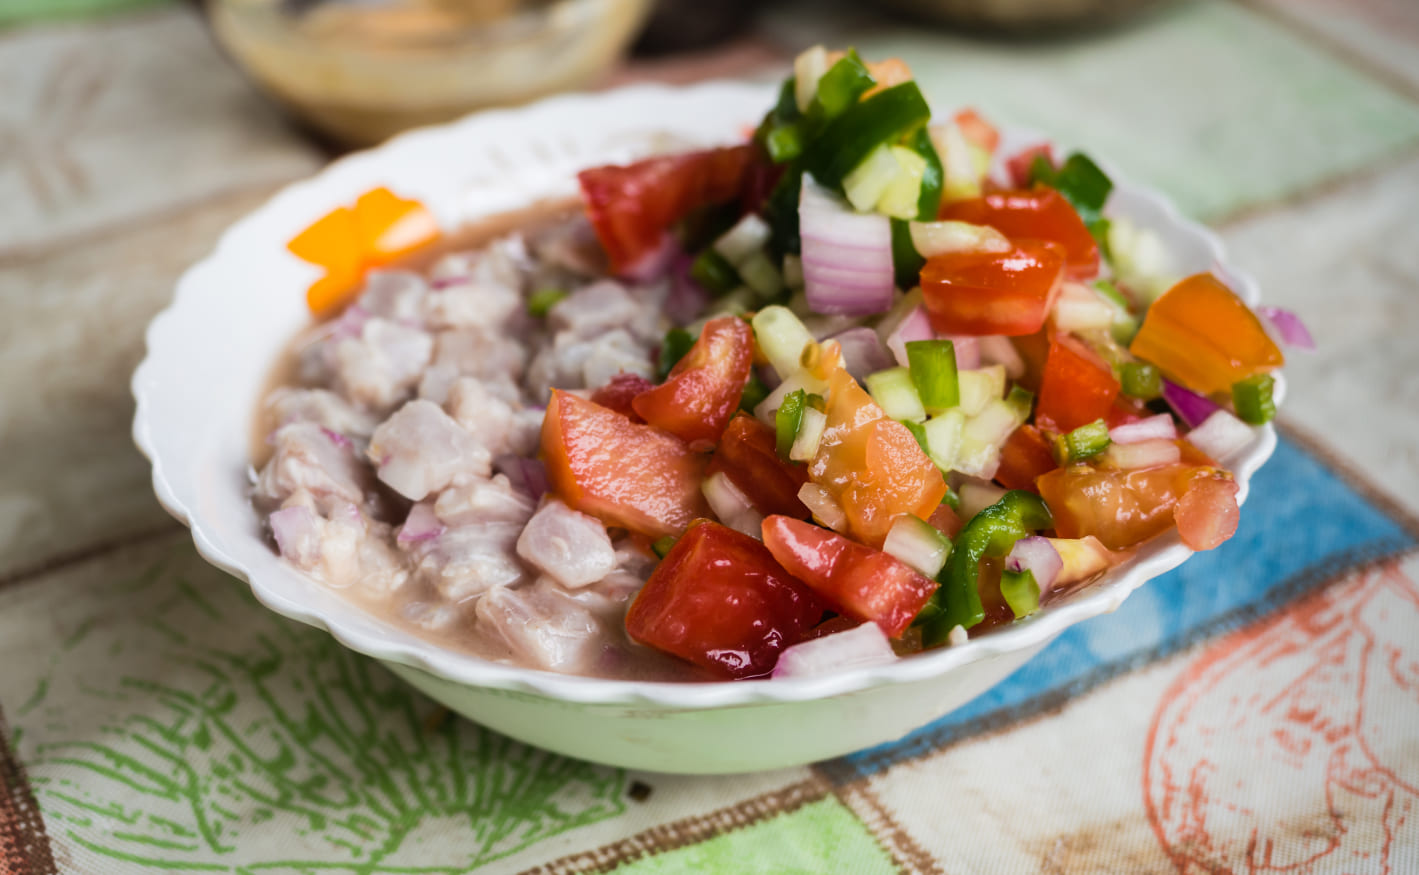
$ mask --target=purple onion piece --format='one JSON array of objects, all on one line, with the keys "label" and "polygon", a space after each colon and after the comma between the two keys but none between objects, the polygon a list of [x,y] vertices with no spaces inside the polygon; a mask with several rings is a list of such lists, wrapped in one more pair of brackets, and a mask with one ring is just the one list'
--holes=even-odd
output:
[{"label": "purple onion piece", "polygon": [[664,305],[665,316],[675,325],[682,325],[691,322],[698,317],[708,304],[711,296],[689,273],[693,260],[687,253],[681,251],[676,254],[670,267],[671,287]]},{"label": "purple onion piece", "polygon": [[1291,311],[1277,307],[1264,306],[1256,309],[1259,315],[1273,326],[1285,345],[1308,351],[1313,351],[1317,348],[1313,337],[1299,316]]},{"label": "purple onion piece", "polygon": [[634,282],[650,282],[664,277],[670,270],[678,254],[684,254],[674,235],[664,234],[658,249],[645,255],[633,264],[626,267],[620,273],[621,278]]},{"label": "purple onion piece", "polygon": [[1058,552],[1047,538],[1039,536],[1030,536],[1017,540],[1005,560],[1005,567],[1013,572],[1031,571],[1042,595],[1050,590],[1063,568],[1063,561]]},{"label": "purple onion piece", "polygon": [[549,483],[545,467],[541,461],[509,454],[497,458],[494,463],[495,470],[507,476],[514,489],[531,497],[534,501],[539,500],[549,489]]},{"label": "purple onion piece", "polygon": [[435,514],[432,504],[428,502],[420,502],[413,505],[396,538],[396,542],[401,546],[426,541],[437,537],[444,532],[445,527]]},{"label": "purple onion piece", "polygon": [[859,381],[869,374],[892,367],[894,363],[893,359],[881,342],[876,332],[870,328],[859,326],[842,331],[831,338],[840,342],[844,366],[852,376]]},{"label": "purple onion piece", "polygon": [[1135,422],[1117,426],[1109,431],[1110,441],[1119,444],[1131,444],[1156,439],[1173,440],[1177,438],[1176,427],[1171,415],[1162,413]]},{"label": "purple onion piece", "polygon": [[856,668],[887,664],[895,661],[896,657],[886,636],[874,622],[868,622],[851,629],[804,642],[788,648],[781,653],[772,674],[772,678],[812,677]]},{"label": "purple onion piece", "polygon": [[346,450],[353,450],[353,442],[345,435],[327,428],[322,427],[321,430],[325,437],[337,446]]},{"label": "purple onion piece", "polygon": [[1206,420],[1212,413],[1221,408],[1209,399],[1185,388],[1165,378],[1163,384],[1163,397],[1189,428],[1194,428]]}]

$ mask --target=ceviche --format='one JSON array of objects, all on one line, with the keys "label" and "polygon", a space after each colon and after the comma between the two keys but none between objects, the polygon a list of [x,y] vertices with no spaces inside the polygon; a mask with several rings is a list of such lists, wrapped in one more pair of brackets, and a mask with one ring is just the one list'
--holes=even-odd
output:
[{"label": "ceviche", "polygon": [[329,269],[307,295],[321,322],[299,338],[264,407],[253,494],[284,560],[451,645],[526,666],[598,676],[691,679],[800,676],[895,660],[1021,620],[1096,579],[1142,543],[1172,530],[1194,551],[1216,548],[1237,530],[1237,486],[1226,464],[1275,413],[1273,372],[1284,363],[1280,344],[1310,345],[1303,325],[1286,310],[1253,311],[1215,275],[1177,276],[1157,235],[1108,210],[1112,181],[1090,158],[1042,144],[1002,156],[996,128],[971,109],[935,121],[906,64],[815,47],[799,56],[776,101],[746,143],[581,171],[581,201],[411,272],[400,259],[437,237],[416,205],[379,190],[326,217],[291,243],[292,251]]}]

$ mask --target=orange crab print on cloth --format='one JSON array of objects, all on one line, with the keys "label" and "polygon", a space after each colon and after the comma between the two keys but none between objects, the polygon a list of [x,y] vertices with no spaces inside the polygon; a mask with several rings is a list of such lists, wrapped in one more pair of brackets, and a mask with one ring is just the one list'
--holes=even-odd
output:
[{"label": "orange crab print on cloth", "polygon": [[293,238],[287,245],[288,250],[300,258],[323,268],[327,272],[307,289],[307,302],[310,309],[319,319],[338,313],[356,295],[366,270],[389,264],[428,246],[439,239],[440,231],[432,213],[418,201],[400,198],[387,188],[379,187],[362,194],[351,207],[341,206],[326,214]]}]

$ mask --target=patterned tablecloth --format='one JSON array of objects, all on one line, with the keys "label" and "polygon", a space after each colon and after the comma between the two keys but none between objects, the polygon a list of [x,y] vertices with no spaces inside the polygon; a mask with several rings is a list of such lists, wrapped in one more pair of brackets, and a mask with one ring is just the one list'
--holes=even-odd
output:
[{"label": "patterned tablecloth", "polygon": [[1076,627],[995,690],[900,742],[810,767],[718,779],[648,775],[576,762],[531,749],[448,714],[322,633],[266,613],[240,585],[204,564],[150,496],[146,466],[129,444],[127,377],[140,355],[142,325],[168,298],[177,273],[210,248],[221,229],[284,183],[314,171],[327,157],[294,136],[216,55],[189,11],[176,5],[0,32],[0,603],[0,873],[177,871],[391,873],[486,872],[1419,873],[1419,341],[1419,7],[1410,0],[1194,0],[1122,29],[1045,43],[993,42],[918,30],[844,9],[806,26],[802,6],[776,7],[737,51],[651,70],[671,78],[782,60],[807,41],[855,42],[866,55],[903,54],[937,102],[968,102],[1102,153],[1216,227],[1270,300],[1305,314],[1322,348],[1293,358],[1281,448],[1257,478],[1236,539],[1137,592],[1116,614]]}]

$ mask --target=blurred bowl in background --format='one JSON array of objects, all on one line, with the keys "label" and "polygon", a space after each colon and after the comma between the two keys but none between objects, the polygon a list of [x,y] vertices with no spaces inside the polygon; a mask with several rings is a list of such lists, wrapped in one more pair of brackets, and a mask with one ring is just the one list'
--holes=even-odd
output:
[{"label": "blurred bowl in background", "polygon": [[352,147],[375,144],[404,129],[451,120],[477,108],[521,103],[554,92],[585,87],[614,64],[640,31],[653,0],[278,0],[209,0],[206,5],[215,38],[230,56],[274,99],[324,134]]},{"label": "blurred bowl in background", "polygon": [[879,5],[925,20],[983,30],[1036,32],[1050,28],[1112,23],[1151,8],[1159,7],[1175,0],[878,0]]}]

